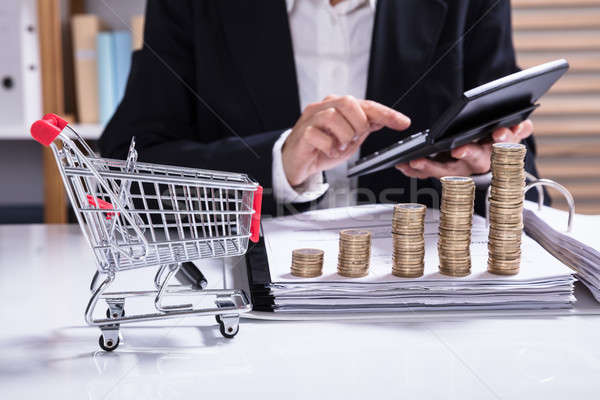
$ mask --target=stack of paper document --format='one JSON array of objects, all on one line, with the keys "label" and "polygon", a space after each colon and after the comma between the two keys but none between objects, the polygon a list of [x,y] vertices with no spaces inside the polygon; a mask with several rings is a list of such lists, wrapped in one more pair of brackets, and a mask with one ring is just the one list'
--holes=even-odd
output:
[{"label": "stack of paper document", "polygon": [[[483,218],[475,215],[471,241],[472,273],[464,278],[447,277],[438,272],[437,236],[439,210],[427,210],[425,224],[425,274],[419,278],[399,278],[392,275],[392,242],[391,225],[393,205],[368,205],[363,206],[322,210],[263,221],[263,231],[268,265],[266,278],[262,290],[252,281],[253,291],[262,292],[261,298],[270,298],[271,311],[297,313],[326,312],[440,310],[523,309],[562,308],[571,307],[573,300],[573,271],[547,252],[531,238],[523,236],[521,273],[513,276],[500,276],[487,273],[487,229]],[[337,265],[339,230],[347,228],[364,228],[372,231],[372,255],[369,275],[362,278],[346,278],[337,274]],[[291,254],[294,248],[320,248],[325,251],[323,274],[316,278],[299,278],[290,274]],[[266,311],[265,303],[261,303],[258,308]]]},{"label": "stack of paper document", "polygon": [[534,211],[536,207],[532,204],[528,204],[524,212],[525,231],[547,250],[557,258],[577,272],[577,278],[585,284],[596,299],[600,302],[600,252],[595,249],[600,249],[600,236],[598,230],[600,226],[600,216],[575,215],[573,222],[573,232],[567,232],[568,213],[548,207]]}]

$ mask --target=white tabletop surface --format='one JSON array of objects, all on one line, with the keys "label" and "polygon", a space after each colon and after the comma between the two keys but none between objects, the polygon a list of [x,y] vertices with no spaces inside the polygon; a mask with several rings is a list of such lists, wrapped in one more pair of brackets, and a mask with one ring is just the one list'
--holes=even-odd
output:
[{"label": "white tabletop surface", "polygon": [[[85,327],[83,313],[89,295],[88,286],[94,267],[93,260],[77,226],[0,226],[0,399],[155,399],[180,399],[197,397],[239,395],[249,398],[320,399],[430,398],[449,399],[597,399],[600,392],[600,315],[526,317],[472,318],[461,320],[425,320],[421,322],[315,322],[243,321],[238,335],[232,340],[221,338],[213,318],[182,318],[159,323],[122,327],[123,341],[115,352],[106,353],[98,349],[99,329]],[[138,283],[153,276],[149,270],[129,271],[128,282]],[[211,286],[219,283],[218,268],[214,266],[206,270]]]}]

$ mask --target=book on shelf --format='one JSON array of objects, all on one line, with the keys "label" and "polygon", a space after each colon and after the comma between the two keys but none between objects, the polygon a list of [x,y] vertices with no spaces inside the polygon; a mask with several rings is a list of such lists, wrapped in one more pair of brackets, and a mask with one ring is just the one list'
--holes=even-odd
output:
[{"label": "book on shelf", "polygon": [[104,31],[102,24],[97,15],[89,14],[79,14],[72,17],[72,28],[75,70],[76,101],[78,112],[78,122],[86,124],[98,123],[105,125],[110,119],[123,97],[131,65],[131,51],[141,48],[143,44],[143,32],[144,16],[133,16],[128,30]]},{"label": "book on shelf", "polygon": [[132,41],[132,34],[128,31],[125,30],[121,31],[117,31],[113,32],[114,49],[115,85],[115,100],[114,98],[115,108],[121,101],[125,91],[131,65]]},{"label": "book on shelf", "polygon": [[115,101],[116,95],[116,77],[114,63],[115,65],[115,53],[113,36],[111,32],[100,32],[97,36],[97,49],[98,55],[97,60],[98,70],[97,81],[99,105],[99,119],[101,124],[106,124],[111,117],[116,107]]},{"label": "book on shelf", "polygon": [[[0,60],[0,137],[20,137],[24,128],[37,119],[42,111],[41,94],[41,67],[38,36],[38,25],[35,1],[28,0],[24,1],[0,1],[0,49],[2,49],[2,56]],[[33,29],[27,30],[24,27],[29,26]]]},{"label": "book on shelf", "polygon": [[132,45],[134,51],[139,50],[143,47],[143,42],[144,20],[144,15],[138,15],[131,18]]},{"label": "book on shelf", "polygon": [[124,93],[130,69],[132,48],[131,33],[128,31],[114,31],[112,32],[100,32],[97,37],[98,55],[98,88],[100,107],[100,123],[105,124],[108,122],[122,98]]},{"label": "book on shelf", "polygon": [[96,123],[99,121],[98,88],[97,52],[96,39],[98,35],[100,27],[100,22],[98,16],[91,14],[80,14],[72,17],[71,25],[72,31],[73,41],[76,102],[78,114],[78,119],[80,123]]}]

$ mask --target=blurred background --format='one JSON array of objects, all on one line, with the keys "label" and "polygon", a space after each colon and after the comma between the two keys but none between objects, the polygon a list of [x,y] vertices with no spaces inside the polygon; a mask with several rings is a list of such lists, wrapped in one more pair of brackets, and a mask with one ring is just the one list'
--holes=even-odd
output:
[{"label": "blurred background", "polygon": [[[70,220],[65,193],[51,154],[29,138],[27,125],[46,112],[55,112],[65,116],[84,137],[94,143],[121,98],[129,69],[131,52],[142,45],[144,0],[1,0],[0,5],[0,46],[3,50],[0,68],[0,223],[62,223]],[[512,0],[514,39],[519,65],[524,68],[558,58],[565,58],[571,63],[571,70],[543,99],[533,118],[538,146],[538,166],[542,177],[553,179],[566,186],[575,197],[577,213],[600,214],[600,0]],[[558,193],[551,192],[555,207],[563,208],[567,205]]]}]

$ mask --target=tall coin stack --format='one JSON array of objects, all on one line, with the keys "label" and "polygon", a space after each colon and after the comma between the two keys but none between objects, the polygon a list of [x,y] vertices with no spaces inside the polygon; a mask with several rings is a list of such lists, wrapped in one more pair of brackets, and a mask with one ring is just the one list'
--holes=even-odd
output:
[{"label": "tall coin stack", "polygon": [[343,276],[356,278],[366,276],[368,273],[370,259],[371,237],[370,231],[358,229],[347,229],[340,231],[339,242],[338,273]]},{"label": "tall coin stack", "polygon": [[405,277],[409,278],[422,276],[424,272],[424,255],[425,251],[424,232],[424,223],[426,208],[423,204],[407,203],[405,204],[398,204],[394,207],[394,211],[392,223],[393,249],[393,261],[392,274],[399,277]]},{"label": "tall coin stack", "polygon": [[442,274],[457,277],[469,276],[471,268],[470,245],[475,186],[472,178],[466,177],[441,177],[442,187],[442,198],[440,210],[439,239],[438,238],[439,269]]},{"label": "tall coin stack", "polygon": [[490,223],[488,243],[489,256],[488,261],[488,272],[503,275],[513,275],[519,272],[521,252],[521,238],[523,227],[522,213],[525,181],[524,162],[526,147],[520,144],[498,143],[493,145],[491,161],[492,176],[489,212]]},{"label": "tall coin stack", "polygon": [[322,272],[324,256],[324,251],[319,249],[305,248],[293,250],[292,257],[291,274],[298,277],[307,277],[307,278],[320,276]]}]

